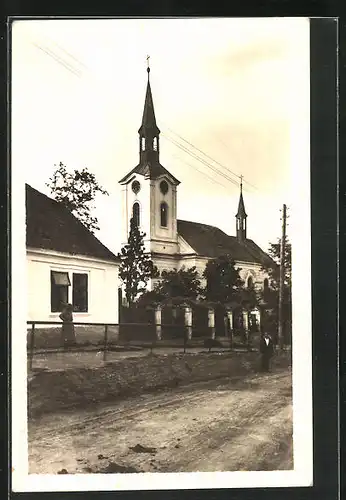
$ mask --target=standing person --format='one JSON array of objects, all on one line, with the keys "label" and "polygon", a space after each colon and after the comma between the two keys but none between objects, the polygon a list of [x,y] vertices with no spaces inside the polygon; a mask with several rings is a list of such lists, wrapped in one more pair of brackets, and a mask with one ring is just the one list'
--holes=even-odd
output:
[{"label": "standing person", "polygon": [[72,345],[76,344],[75,332],[73,322],[73,308],[72,304],[66,304],[63,309],[63,310],[59,316],[63,323],[61,333],[62,340],[62,344],[65,349]]},{"label": "standing person", "polygon": [[270,370],[270,360],[272,357],[274,353],[274,345],[273,341],[271,337],[268,333],[264,333],[261,338],[260,343],[261,363],[261,367],[262,371],[267,372],[271,371]]}]

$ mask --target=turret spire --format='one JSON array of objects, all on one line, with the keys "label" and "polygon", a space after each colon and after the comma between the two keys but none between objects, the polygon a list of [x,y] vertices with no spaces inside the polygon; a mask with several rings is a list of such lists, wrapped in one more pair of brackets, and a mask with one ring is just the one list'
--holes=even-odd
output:
[{"label": "turret spire", "polygon": [[155,115],[152,95],[149,74],[150,76],[150,71],[149,60],[150,56],[147,56],[147,69],[148,77],[144,108],[143,113],[141,126],[138,132],[144,137],[148,132],[151,136],[158,135],[160,131],[157,126],[156,121]]},{"label": "turret spire", "polygon": [[240,179],[240,194],[238,206],[238,210],[236,216],[236,231],[237,237],[239,241],[245,241],[247,236],[246,232],[247,226],[246,222],[247,216],[244,203],[242,191],[243,183],[243,177],[241,174]]},{"label": "turret spire", "polygon": [[140,145],[140,162],[146,164],[153,161],[158,163],[159,159],[159,137],[160,131],[156,123],[153,101],[150,83],[150,69],[149,62],[150,56],[148,55],[146,59],[147,61],[147,69],[148,79],[141,127],[138,129]]}]

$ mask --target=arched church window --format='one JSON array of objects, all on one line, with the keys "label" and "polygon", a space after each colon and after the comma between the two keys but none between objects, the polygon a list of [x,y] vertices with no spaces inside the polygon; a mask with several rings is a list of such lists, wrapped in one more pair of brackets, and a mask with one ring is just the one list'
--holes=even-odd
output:
[{"label": "arched church window", "polygon": [[145,139],[146,138],[142,137],[141,142],[141,148],[143,152],[145,149]]},{"label": "arched church window", "polygon": [[265,278],[263,284],[264,290],[267,290],[269,287],[269,282],[268,278]]},{"label": "arched church window", "polygon": [[156,151],[157,151],[157,139],[158,138],[154,137],[153,142],[153,150]]},{"label": "arched church window", "polygon": [[168,206],[167,204],[163,202],[160,206],[160,223],[162,227],[167,227],[168,223]]},{"label": "arched church window", "polygon": [[135,202],[133,205],[133,207],[132,216],[135,224],[138,228],[140,225],[140,207],[138,202]]},{"label": "arched church window", "polygon": [[249,289],[253,288],[253,278],[250,276],[247,281],[247,286]]}]

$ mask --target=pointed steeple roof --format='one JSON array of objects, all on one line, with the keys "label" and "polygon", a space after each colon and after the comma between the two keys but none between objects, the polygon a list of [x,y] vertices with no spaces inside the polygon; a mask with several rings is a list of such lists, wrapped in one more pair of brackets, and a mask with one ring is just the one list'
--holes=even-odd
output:
[{"label": "pointed steeple roof", "polygon": [[138,131],[141,135],[145,136],[149,132],[153,136],[158,135],[160,132],[159,128],[157,127],[155,115],[152,95],[149,76],[150,74],[150,67],[147,68],[148,78],[145,101],[144,107],[141,127]]},{"label": "pointed steeple roof", "polygon": [[244,203],[242,191],[242,177],[241,175],[240,191],[240,195],[239,199],[238,210],[236,216],[238,218],[246,218],[247,216]]}]

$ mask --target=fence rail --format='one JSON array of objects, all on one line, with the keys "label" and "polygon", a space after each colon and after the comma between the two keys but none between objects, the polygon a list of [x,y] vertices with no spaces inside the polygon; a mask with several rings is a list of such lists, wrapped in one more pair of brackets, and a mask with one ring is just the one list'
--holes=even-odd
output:
[{"label": "fence rail", "polygon": [[[160,324],[150,323],[140,323],[134,322],[130,323],[110,323],[88,322],[78,322],[72,322],[73,326],[94,327],[99,327],[103,328],[103,342],[97,342],[98,348],[103,351],[103,360],[107,362],[107,353],[110,349],[109,332],[109,328],[116,327],[140,327],[153,329],[153,339],[137,339],[121,341],[118,333],[117,345],[126,347],[131,345],[144,346],[148,348],[152,352],[154,348],[165,347],[182,347],[184,354],[187,348],[199,346],[204,340],[212,338],[211,333],[211,329],[207,328],[204,330],[208,331],[209,335],[196,336],[193,340],[188,338],[188,332],[195,332],[201,329],[197,326],[188,326],[183,324],[165,323]],[[33,360],[35,353],[35,342],[36,326],[55,325],[62,327],[63,323],[60,321],[54,321],[28,320],[26,325],[31,326],[29,342],[29,369],[32,370]],[[158,327],[162,329],[179,329],[183,335],[175,338],[160,340],[156,338],[156,330]],[[229,336],[228,347],[231,349],[233,345],[233,335]],[[91,349],[84,349],[80,345],[77,352],[87,352]],[[45,349],[44,352],[48,353],[57,352],[57,349]]]}]

